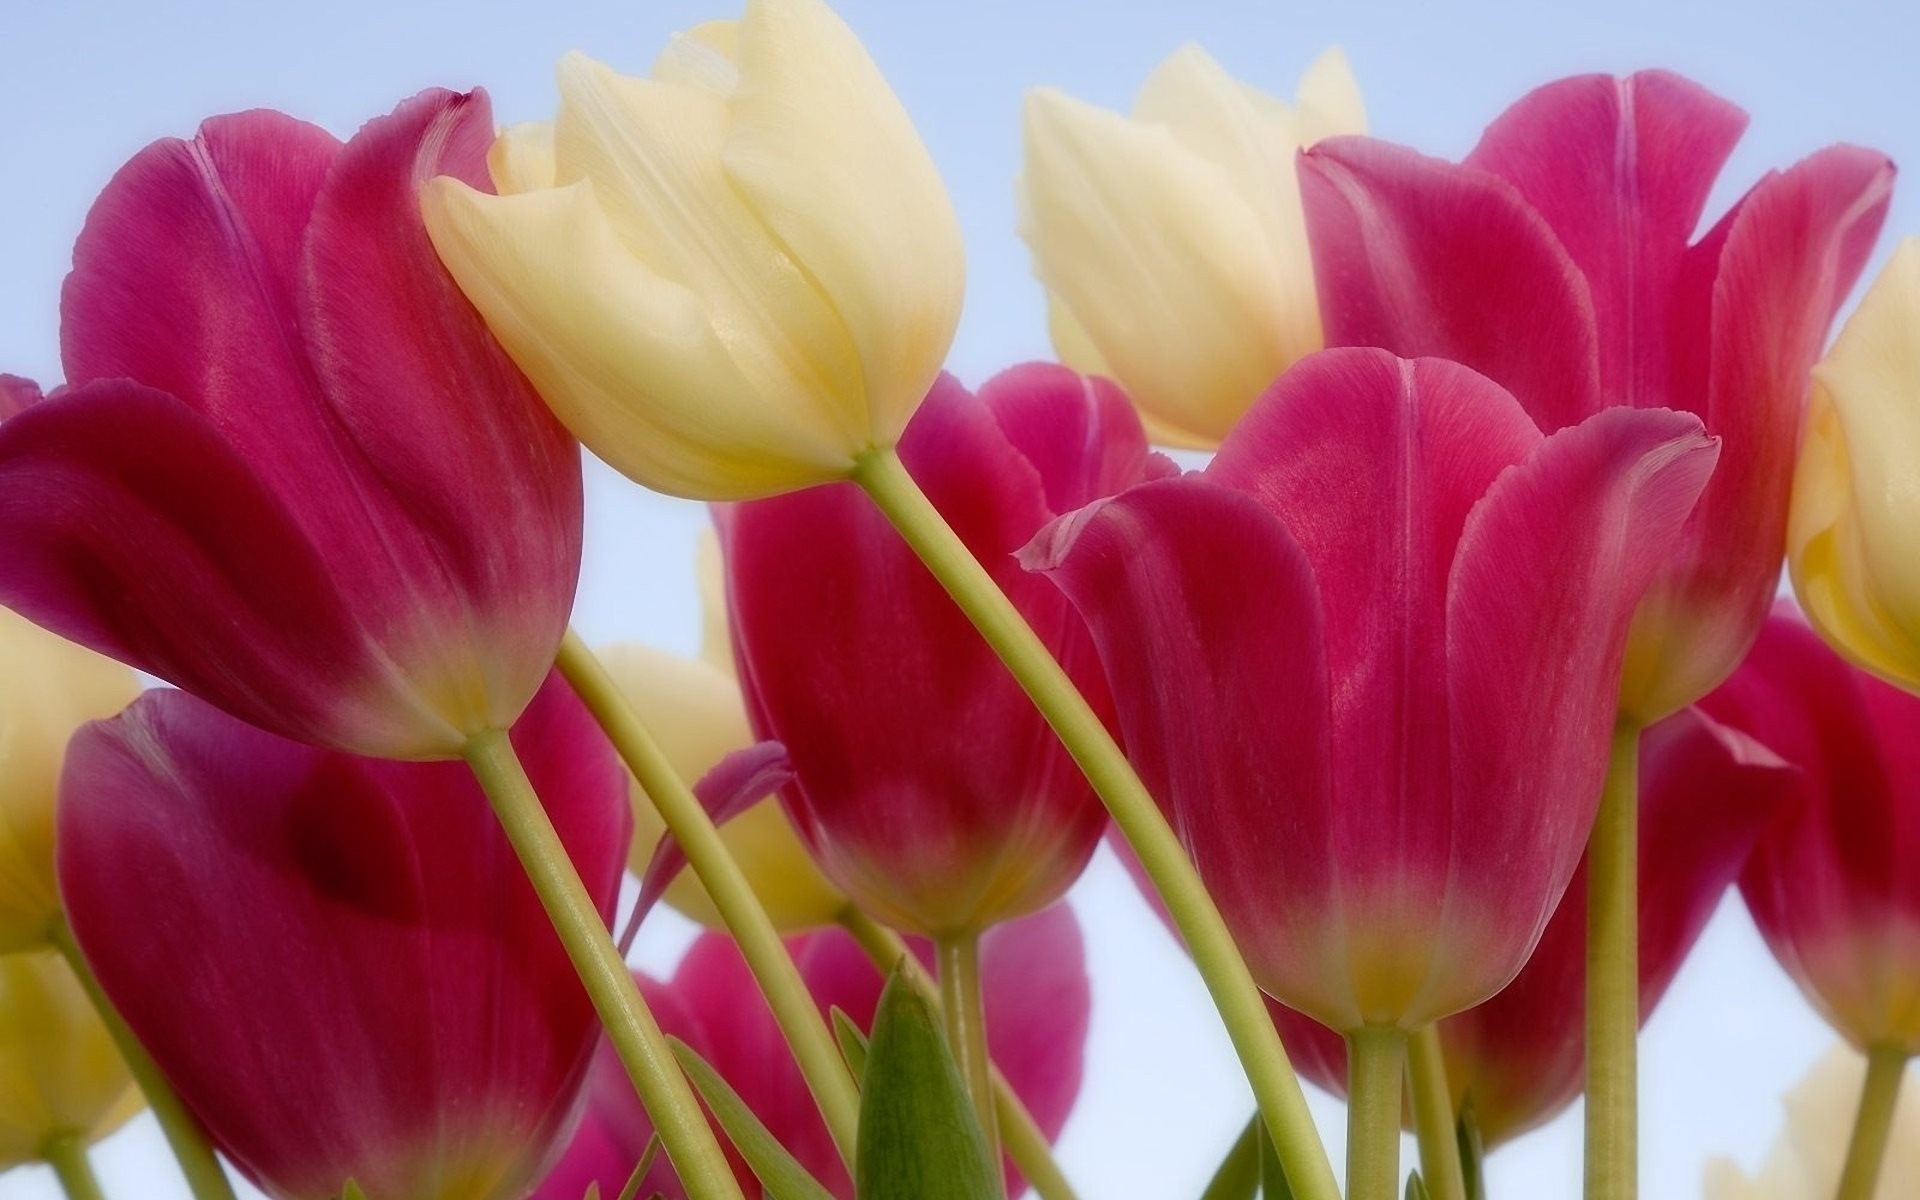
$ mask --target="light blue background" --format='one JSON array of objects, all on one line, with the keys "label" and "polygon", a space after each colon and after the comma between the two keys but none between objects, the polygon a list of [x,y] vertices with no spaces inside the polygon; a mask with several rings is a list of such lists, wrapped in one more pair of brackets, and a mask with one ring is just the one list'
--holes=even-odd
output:
[{"label": "light blue background", "polygon": [[[1532,1],[1307,5],[1231,0],[1169,4],[1026,0],[939,4],[849,0],[842,7],[911,110],[954,195],[971,252],[969,301],[952,363],[968,381],[1046,351],[1039,299],[1013,226],[1020,92],[1042,82],[1122,108],[1152,64],[1186,40],[1197,40],[1244,78],[1284,94],[1317,50],[1336,40],[1348,49],[1379,134],[1449,156],[1465,151],[1485,122],[1526,88],[1566,72],[1667,66],[1686,71],[1749,108],[1754,126],[1730,168],[1716,210],[1761,173],[1833,140],[1856,140],[1920,162],[1920,25],[1910,4],[1630,1],[1572,6]],[[57,369],[55,295],[87,203],[116,166],[152,137],[189,133],[204,114],[262,105],[285,109],[345,133],[424,85],[487,85],[503,122],[549,115],[552,61],[572,47],[641,71],[669,31],[727,11],[691,4],[201,0],[44,3],[0,0],[0,368],[53,381]],[[1075,894],[1090,935],[1096,1009],[1086,1089],[1059,1153],[1088,1200],[1193,1196],[1251,1106],[1198,982],[1105,855]],[[1736,899],[1729,899],[1644,1039],[1644,1178],[1652,1200],[1698,1195],[1701,1162],[1716,1151],[1755,1165],[1778,1127],[1778,1098],[1829,1039],[1770,961]],[[578,620],[591,639],[634,638],[691,651],[697,622],[690,567],[696,508],[640,493],[598,469],[592,479],[588,559]],[[1577,1195],[1579,1110],[1491,1160],[1494,1200]],[[100,1148],[97,1158],[111,1196],[165,1200],[186,1195],[146,1119]],[[50,1179],[31,1169],[0,1178],[4,1200],[54,1196]],[[651,930],[642,961],[669,963],[685,930]],[[1342,1154],[1339,1107],[1315,1098],[1331,1153]],[[1893,231],[1916,226],[1913,194],[1903,189],[1894,207]]]}]

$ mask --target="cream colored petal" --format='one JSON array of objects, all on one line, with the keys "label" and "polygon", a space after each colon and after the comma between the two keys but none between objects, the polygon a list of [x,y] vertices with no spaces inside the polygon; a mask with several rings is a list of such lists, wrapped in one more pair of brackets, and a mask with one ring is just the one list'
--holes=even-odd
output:
[{"label": "cream colored petal", "polygon": [[1809,615],[1831,642],[1852,660],[1910,689],[1920,690],[1920,384],[1920,240],[1907,239],[1899,247],[1815,373],[1814,395],[1795,481],[1788,550],[1795,586]]},{"label": "cream colored petal", "polygon": [[737,85],[738,21],[714,20],[672,35],[653,65],[650,75],[656,81],[682,85],[724,96],[730,94]]},{"label": "cream colored petal", "polygon": [[721,153],[728,136],[729,112],[726,98],[703,90],[621,75],[578,53],[563,59],[559,73],[561,106],[554,129],[559,183],[590,181],[613,229],[638,261],[692,293],[762,406],[804,415],[852,453],[867,446],[860,368],[839,317],[811,278],[812,264],[800,262],[773,237],[722,170]]},{"label": "cream colored petal", "polygon": [[498,136],[490,149],[488,157],[489,172],[498,194],[508,195],[555,186],[556,176],[553,126],[551,122],[526,122],[509,127]]},{"label": "cream colored petal", "polygon": [[[680,777],[691,785],[729,753],[750,745],[753,740],[739,688],[731,677],[708,664],[636,645],[617,645],[601,651],[602,661],[637,714],[655,735]],[[722,838],[776,925],[789,931],[830,923],[846,907],[847,899],[824,878],[795,833],[777,799],[770,797],[721,827]],[[633,796],[636,832],[629,865],[637,872],[644,871],[665,828],[650,800],[635,786]],[[708,894],[690,871],[683,871],[666,892],[667,903],[705,925],[720,927],[722,921]]]},{"label": "cream colored petal", "polygon": [[1298,84],[1295,110],[1300,120],[1296,131],[1307,145],[1327,137],[1367,133],[1366,113],[1362,95],[1342,47],[1334,46],[1323,52],[1304,72]]},{"label": "cream colored petal", "polygon": [[54,821],[59,779],[69,739],[82,724],[118,714],[137,694],[140,687],[132,671],[43,630],[9,610],[0,607],[0,953],[43,944],[47,925],[60,911],[54,868]]},{"label": "cream colored petal", "polygon": [[716,531],[710,525],[701,529],[697,538],[695,569],[701,600],[701,625],[700,660],[732,679],[738,678],[732,646],[730,622],[725,592],[725,571],[723,554]]},{"label": "cream colored petal", "polygon": [[55,952],[43,950],[0,955],[0,1170],[37,1159],[49,1137],[78,1132],[89,1142],[105,1137],[141,1109],[138,1094],[108,1034],[66,963]]},{"label": "cream colored petal", "polygon": [[965,286],[965,265],[958,220],[934,165],[905,111],[855,35],[819,0],[749,0],[739,30],[740,83],[731,102],[732,124],[725,152],[726,171],[748,203],[831,301],[856,349],[864,380],[867,434],[874,445],[892,445],[941,369],[958,323]]},{"label": "cream colored petal", "polygon": [[764,496],[847,475],[853,463],[838,435],[807,415],[764,402],[734,362],[695,294],[641,265],[614,234],[589,183],[507,197],[488,196],[443,177],[424,188],[423,207],[429,232],[445,265],[558,416],[588,448],[629,477],[657,490],[698,499],[741,499]]},{"label": "cream colored petal", "polygon": [[1142,124],[1045,89],[1029,94],[1025,123],[1026,236],[1040,280],[1071,312],[1104,362],[1146,415],[1183,435],[1187,444],[1215,445],[1248,406],[1293,359],[1300,346],[1297,304],[1292,302],[1262,223],[1220,166],[1179,144],[1166,126]]}]

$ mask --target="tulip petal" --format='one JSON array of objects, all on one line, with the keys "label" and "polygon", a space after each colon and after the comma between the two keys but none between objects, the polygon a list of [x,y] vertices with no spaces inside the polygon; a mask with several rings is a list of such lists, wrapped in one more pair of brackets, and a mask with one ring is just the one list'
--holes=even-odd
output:
[{"label": "tulip petal", "polygon": [[977,393],[1011,444],[1037,470],[1051,511],[1066,513],[1146,479],[1179,472],[1171,461],[1149,452],[1141,437],[1140,423],[1124,393],[1109,380],[1089,378],[1065,367],[1036,363],[1011,368],[990,379]]},{"label": "tulip petal", "polygon": [[10,374],[0,373],[0,422],[15,415],[42,399],[42,394],[38,385],[32,380]]},{"label": "tulip petal", "polygon": [[374,658],[360,620],[283,505],[206,419],[169,396],[127,381],[101,381],[70,391],[0,424],[0,521],[9,533],[0,543],[0,600],[55,632],[188,688],[250,722],[299,739],[349,743],[371,754],[416,752],[421,730],[435,732],[450,755],[464,739],[424,709],[390,667]]},{"label": "tulip petal", "polygon": [[57,1138],[78,1138],[84,1146],[107,1136],[141,1110],[141,1098],[113,1041],[88,996],[66,961],[55,951],[44,949],[0,955],[0,1173],[43,1159],[50,1144]]},{"label": "tulip petal", "polygon": [[[94,725],[76,739],[62,790],[59,875],[76,935],[108,994],[227,1157],[273,1194],[303,1200],[335,1196],[348,1176],[374,1196],[519,1194],[537,1178],[571,1118],[599,1028],[591,1006],[516,859],[464,764],[384,764],[315,750],[245,726],[182,692],[150,692],[116,722]],[[627,831],[622,772],[584,709],[562,683],[551,682],[514,732],[534,783],[603,918],[612,912]]]},{"label": "tulip petal", "polygon": [[893,445],[944,364],[959,318],[966,272],[959,223],[935,167],[900,103],[857,38],[822,0],[750,0],[737,28],[739,81],[729,103],[730,122],[724,155],[726,175],[782,247],[801,263],[845,326],[863,375],[869,435],[877,446]]},{"label": "tulip petal", "polygon": [[[789,783],[794,776],[784,747],[777,742],[761,742],[729,754],[695,783],[693,792],[715,825],[722,825],[744,813],[753,804]],[[630,923],[637,927],[687,862],[685,852],[670,831],[661,837],[641,877],[641,888]]]},{"label": "tulip petal", "polygon": [[[1507,963],[1507,976],[1488,981],[1496,988],[1518,970],[1540,933],[1511,919],[1511,896],[1559,893],[1579,860],[1601,792],[1628,622],[1714,468],[1718,447],[1691,417],[1664,410],[1609,409],[1545,440],[1526,462],[1501,478],[1468,518],[1447,589],[1448,686],[1453,722],[1454,849],[1438,958]],[[1429,1019],[1486,999],[1483,994],[1431,994],[1424,999]]]},{"label": "tulip petal", "polygon": [[1324,140],[1301,156],[1300,175],[1328,345],[1385,347],[1404,357],[1435,356],[1460,362],[1493,378],[1512,391],[1545,430],[1576,423],[1602,406],[1593,302],[1585,280],[1549,227],[1513,186],[1495,176],[1371,139],[1343,138]]}]

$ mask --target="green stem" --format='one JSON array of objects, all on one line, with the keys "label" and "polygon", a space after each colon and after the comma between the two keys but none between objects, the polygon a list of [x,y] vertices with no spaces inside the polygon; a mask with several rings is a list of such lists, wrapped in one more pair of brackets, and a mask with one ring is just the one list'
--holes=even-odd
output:
[{"label": "green stem", "polygon": [[496,814],[625,1067],[680,1179],[695,1200],[742,1200],[742,1194],[700,1106],[619,953],[532,786],[505,732],[487,731],[472,738],[463,754],[488,796]]},{"label": "green stem", "polygon": [[49,939],[70,966],[115,1044],[167,1140],[195,1200],[234,1200],[234,1191],[197,1119],[191,1114],[104,991],[63,916],[49,931]]},{"label": "green stem", "polygon": [[1431,1200],[1467,1200],[1455,1115],[1447,1078],[1438,1025],[1428,1025],[1410,1036],[1407,1054],[1407,1075],[1421,1164],[1421,1175]]},{"label": "green stem", "polygon": [[[1046,1135],[996,1065],[992,1070],[997,1122],[1006,1152],[1040,1200],[1078,1200],[1075,1191],[1054,1158]],[[939,1004],[938,988],[898,934],[849,905],[838,920],[883,974],[891,972],[896,964],[905,964],[907,980],[924,996]]]},{"label": "green stem", "polygon": [[1904,1048],[1882,1044],[1869,1049],[1867,1071],[1838,1189],[1837,1200],[1871,1200],[1875,1193],[1889,1141],[1907,1059]]},{"label": "green stem", "polygon": [[558,666],[607,734],[663,820],[738,945],[785,1038],[846,1165],[853,1165],[860,1097],[828,1025],[761,902],[707,812],[591,650],[577,634],[569,630],[559,651]]},{"label": "green stem", "polygon": [[1604,791],[1588,847],[1588,935],[1585,991],[1587,1056],[1585,1178],[1585,1200],[1633,1200],[1637,1193],[1637,1037],[1639,1013],[1638,929],[1638,768],[1639,726],[1623,721],[1615,730]]},{"label": "green stem", "polygon": [[1301,1200],[1339,1200],[1338,1185],[1299,1084],[1262,997],[1214,903],[1161,812],[1107,729],[1026,621],[927,498],[891,449],[871,452],[860,460],[854,477],[956,602],[1031,698],[1105,804],[1169,911],[1212,997],[1244,1069],[1294,1191]]},{"label": "green stem", "polygon": [[979,965],[979,933],[970,932],[935,939],[941,1009],[949,1046],[959,1066],[989,1152],[989,1160],[999,1164],[1001,1157],[996,1106],[994,1102],[991,1059],[987,1042],[984,1002]]},{"label": "green stem", "polygon": [[1402,1068],[1407,1035],[1392,1027],[1366,1027],[1347,1036],[1349,1093],[1348,1104],[1348,1200],[1399,1200]]},{"label": "green stem", "polygon": [[88,1159],[86,1145],[80,1137],[69,1135],[51,1139],[43,1149],[42,1158],[53,1169],[67,1200],[104,1200],[104,1193]]}]

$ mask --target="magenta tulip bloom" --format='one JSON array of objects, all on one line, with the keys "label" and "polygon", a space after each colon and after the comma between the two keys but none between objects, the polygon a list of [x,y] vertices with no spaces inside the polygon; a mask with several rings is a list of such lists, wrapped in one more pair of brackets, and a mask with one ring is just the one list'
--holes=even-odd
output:
[{"label": "magenta tulip bloom", "polygon": [[1661,71],[1627,77],[1582,76],[1539,88],[1498,118],[1459,166],[1368,138],[1333,138],[1306,152],[1301,173],[1328,345],[1381,346],[1402,355],[1435,355],[1460,361],[1509,388],[1544,431],[1553,432],[1611,406],[1692,411],[1723,444],[1720,465],[1642,606],[1630,642],[1621,706],[1627,717],[1647,723],[1698,699],[1731,672],[1751,644],[1778,584],[1793,463],[1811,371],[1836,310],[1864,265],[1887,209],[1894,169],[1884,155],[1851,147],[1834,147],[1763,179],[1700,239],[1690,242],[1717,176],[1746,125],[1742,111],[1684,79]]},{"label": "magenta tulip bloom", "polygon": [[1488,998],[1519,971],[1575,870],[1600,796],[1629,616],[1714,464],[1714,447],[1693,417],[1667,412],[1612,411],[1545,437],[1510,394],[1461,365],[1353,349],[1322,352],[1298,363],[1244,417],[1204,473],[1146,484],[1055,523],[1026,552],[1084,612],[1112,683],[1130,756],[1173,820],[1264,990],[1343,1033],[1374,1025],[1414,1029]]},{"label": "magenta tulip bloom", "polygon": [[[1648,1019],[1665,994],[1767,822],[1774,815],[1794,784],[1795,770],[1747,737],[1690,708],[1650,728],[1643,736],[1639,774],[1641,887],[1639,914],[1640,1019]],[[1549,1121],[1579,1096],[1584,1086],[1583,1022],[1586,938],[1585,867],[1583,863],[1527,963],[1511,983],[1486,1002],[1440,1022],[1439,1031],[1455,1111],[1470,1108],[1487,1146],[1496,1146]],[[1345,1091],[1347,1051],[1338,1034],[1276,1003],[1273,1010],[1287,1046],[1304,1075],[1337,1094]]]},{"label": "magenta tulip bloom", "polygon": [[[592,1008],[501,830],[482,818],[488,801],[460,763],[385,763],[320,750],[249,727],[183,692],[147,693],[121,718],[87,727],[70,748],[58,829],[60,882],[77,939],[110,996],[219,1148],[245,1174],[278,1200],[333,1200],[351,1177],[372,1200],[521,1200],[566,1138],[600,1028]],[[584,708],[555,676],[511,734],[602,917],[611,917],[631,830],[624,773]]]},{"label": "magenta tulip bloom", "polygon": [[1766,624],[1750,657],[1729,681],[1702,704],[1718,718],[1746,732],[1798,768],[1796,785],[1778,817],[1762,835],[1740,881],[1746,904],[1774,954],[1825,1019],[1857,1047],[1920,1055],[1920,699],[1846,663],[1818,638],[1799,614],[1783,603]]},{"label": "magenta tulip bloom", "polygon": [[302,741],[381,758],[453,757],[475,732],[508,727],[542,682],[564,631],[578,572],[582,516],[578,448],[534,394],[437,261],[418,213],[417,189],[441,173],[484,187],[493,123],[484,95],[427,91],[342,144],[320,129],[267,110],[210,119],[192,141],[160,140],[129,161],[97,200],[78,243],[62,302],[62,354],[70,387],[5,420],[0,439],[0,601],[64,636],[169,680],[249,722]]},{"label": "magenta tulip bloom", "polygon": [[[1108,819],[1101,803],[1018,684],[902,538],[854,485],[844,484],[734,506],[720,515],[737,661],[757,731],[788,746],[798,781],[785,795],[797,828],[830,878],[864,909],[894,925],[929,936],[960,935],[1049,905],[1080,875]],[[1079,616],[1053,586],[1023,573],[1013,554],[1051,518],[1169,467],[1149,453],[1132,407],[1113,386],[1054,366],[1032,365],[1004,372],[974,396],[949,377],[940,380],[916,415],[898,449],[908,469],[1100,712],[1111,708],[1096,656]]]},{"label": "magenta tulip bloom", "polygon": [[[810,1172],[838,1196],[853,1200],[852,1183],[791,1057],[733,942],[719,932],[702,935],[668,983],[640,978],[647,999],[666,1031],[689,1043],[727,1079],[768,1128]],[[989,931],[982,940],[982,966],[990,1047],[1011,1086],[1049,1139],[1057,1138],[1078,1096],[1090,1010],[1090,992],[1079,925],[1070,907],[1062,904]],[[604,1049],[593,1075],[588,1112],[573,1143],[535,1200],[579,1200],[590,1183],[598,1183],[603,1197],[619,1194],[653,1131],[616,1059]],[[841,1008],[864,1030],[869,1028],[885,981],[851,937],[835,927],[789,938],[788,945],[823,1014]],[[668,1164],[659,1161],[648,1176],[640,1194],[684,1195]],[[1008,1162],[1008,1195],[1019,1196],[1025,1185]],[[744,1163],[738,1163],[741,1182],[757,1195]],[[915,942],[923,961],[931,962],[931,946]]]}]

